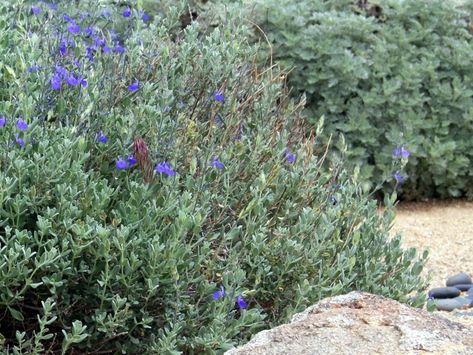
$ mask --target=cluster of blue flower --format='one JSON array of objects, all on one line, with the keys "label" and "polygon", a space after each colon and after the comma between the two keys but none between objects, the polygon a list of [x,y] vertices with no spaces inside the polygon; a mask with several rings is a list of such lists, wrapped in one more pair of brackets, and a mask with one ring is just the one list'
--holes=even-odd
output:
[{"label": "cluster of blue flower", "polygon": [[[236,299],[236,302],[240,310],[245,309],[249,306],[248,305],[246,301],[242,295],[238,295]],[[213,293],[213,299],[216,300],[217,300],[224,297],[226,294],[225,290],[223,286],[221,286],[219,290]]]},{"label": "cluster of blue flower", "polygon": [[[402,146],[398,147],[395,147],[392,152],[392,154],[393,158],[397,160],[401,160],[401,161],[406,159],[410,156],[410,152],[405,148]],[[398,170],[393,173],[394,180],[395,179],[397,184],[399,185],[404,183],[405,181],[405,177],[401,174],[402,173]]]},{"label": "cluster of blue flower", "polygon": [[[58,43],[55,50],[59,59],[55,64],[49,82],[51,89],[55,91],[62,91],[64,82],[68,87],[79,87],[86,88],[89,84],[83,70],[85,66],[81,59],[93,64],[100,54],[108,55],[114,53],[119,56],[127,50],[120,42],[117,35],[110,31],[110,38],[108,42],[101,29],[84,20],[89,14],[84,14],[75,19],[66,13],[62,13],[58,21],[63,25],[63,34],[55,33]],[[142,163],[139,153],[137,155],[129,154],[117,158],[115,162],[115,168],[120,171],[125,171]],[[164,160],[155,165],[155,172],[169,176],[175,176],[177,173],[168,161]],[[39,18],[45,8],[42,4],[46,4],[54,13],[58,13],[58,5],[38,1],[38,6],[31,6],[31,13]],[[125,18],[132,18],[137,12],[144,23],[150,20],[149,15],[143,11],[135,12],[129,6],[120,14]],[[209,99],[221,104],[225,103],[225,97],[222,89],[218,89],[211,94]],[[210,164],[218,170],[224,169],[225,165],[219,159],[217,155],[212,155]],[[109,140],[102,129],[96,135],[96,142],[100,144],[107,144]],[[127,86],[128,91],[134,93],[142,87],[141,81],[135,80]],[[296,161],[296,156],[286,148],[284,152],[284,157],[287,163],[292,164]],[[249,306],[241,294],[236,297],[236,303],[240,309],[245,309]],[[74,51],[79,44],[86,50],[79,59],[74,56]],[[226,295],[223,285],[213,296],[214,300],[222,298]],[[27,123],[20,118],[17,122],[17,128],[21,131],[25,131],[28,127]],[[32,73],[43,69],[43,67],[36,64],[29,67],[28,72]],[[15,141],[22,147],[26,144],[17,134]],[[6,125],[6,119],[4,115],[0,118],[0,129]],[[219,126],[224,126],[221,116],[216,115],[216,121]],[[236,140],[242,139],[243,127],[241,124]],[[110,11],[103,11],[101,16],[108,17],[112,15]]]},{"label": "cluster of blue flower", "polygon": [[[17,121],[16,126],[19,131],[26,131],[29,127],[27,123],[20,117]],[[24,147],[25,143],[25,141],[20,137],[20,133],[15,134],[15,143],[19,145],[20,147]],[[2,116],[0,116],[0,128],[4,128],[7,124],[7,120],[5,114],[2,114]]]},{"label": "cluster of blue flower", "polygon": [[[83,29],[79,23],[67,14],[63,14],[62,18],[66,25],[67,31],[60,36],[56,31],[55,36],[60,38],[58,49],[62,57],[68,56],[69,50],[76,48],[76,41],[81,38],[86,46],[86,52],[85,56],[90,62],[94,62],[96,54],[100,52],[106,54],[114,52],[118,54],[123,54],[126,50],[120,43],[116,35],[111,37],[113,42],[109,44],[96,27],[91,25]],[[50,79],[51,88],[56,91],[61,89],[63,80],[70,86],[73,87],[80,85],[84,87],[88,86],[87,79],[83,75],[69,71],[57,63],[56,69]],[[34,15],[39,16],[42,12],[41,7],[32,5],[31,10]],[[134,82],[128,87],[131,92],[137,90],[139,86],[138,82]],[[58,8],[57,4],[46,3],[52,11],[56,12]],[[30,73],[34,71],[41,70],[41,66],[33,65],[28,70]],[[123,17],[129,17],[133,14],[129,8],[123,12]],[[82,67],[80,60],[72,59],[78,70]],[[142,11],[141,17],[144,22],[149,21],[149,16]],[[102,15],[106,17],[112,14],[108,11],[104,11]],[[78,20],[82,20],[88,15],[81,15]]]}]

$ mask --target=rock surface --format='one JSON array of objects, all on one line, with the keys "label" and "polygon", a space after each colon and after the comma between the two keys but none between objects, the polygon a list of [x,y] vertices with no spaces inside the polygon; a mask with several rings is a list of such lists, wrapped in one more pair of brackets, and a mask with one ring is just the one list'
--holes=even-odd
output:
[{"label": "rock surface", "polygon": [[227,351],[224,355],[257,355],[265,354],[272,355],[295,354],[299,355],[366,354],[473,354],[473,329],[423,310],[413,308],[390,299],[361,292],[352,292],[345,295],[325,299],[301,313],[294,315],[291,322],[259,333],[248,343],[241,347]]}]

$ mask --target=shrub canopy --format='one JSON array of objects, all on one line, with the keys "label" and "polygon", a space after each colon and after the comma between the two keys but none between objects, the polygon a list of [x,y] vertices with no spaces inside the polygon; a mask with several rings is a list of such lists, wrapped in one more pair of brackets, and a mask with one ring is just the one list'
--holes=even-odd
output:
[{"label": "shrub canopy", "polygon": [[108,8],[80,2],[84,9],[35,3],[35,8],[21,4],[1,5],[4,30],[0,31],[0,51],[10,42],[13,49],[3,65],[0,112],[5,112],[0,131],[0,305],[3,317],[0,333],[5,353],[38,354],[47,352],[134,353],[218,353],[248,339],[255,332],[280,322],[323,297],[360,289],[419,305],[423,298],[410,299],[408,293],[422,290],[424,280],[419,277],[426,257],[417,258],[415,250],[401,250],[399,237],[388,239],[393,210],[378,213],[375,202],[362,193],[356,181],[339,166],[322,167],[326,146],[317,142],[321,129],[311,133],[300,114],[301,105],[289,99],[279,69],[256,66],[257,48],[248,44],[242,35],[247,29],[229,19],[226,25],[213,30],[196,23],[181,30],[182,6],[170,6],[164,15],[154,13],[150,16],[136,8]]},{"label": "shrub canopy", "polygon": [[295,95],[305,94],[307,101],[306,115],[309,122],[316,123],[321,116],[325,116],[326,137],[343,134],[345,140],[337,145],[341,150],[345,141],[348,146],[346,160],[360,168],[365,190],[371,189],[379,184],[384,184],[385,192],[392,191],[392,150],[404,146],[411,154],[406,170],[406,182],[401,191],[403,199],[418,199],[430,197],[473,196],[473,93],[473,57],[471,12],[455,6],[449,1],[412,0],[368,1],[335,0],[329,1],[256,0],[257,22],[269,38],[275,62],[292,69],[288,79]]}]

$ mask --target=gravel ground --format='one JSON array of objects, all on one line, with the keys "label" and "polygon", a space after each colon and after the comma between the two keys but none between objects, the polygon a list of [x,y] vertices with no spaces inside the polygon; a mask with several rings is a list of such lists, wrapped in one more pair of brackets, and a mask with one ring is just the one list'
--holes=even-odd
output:
[{"label": "gravel ground", "polygon": [[[405,203],[398,204],[397,214],[392,231],[393,234],[401,232],[404,247],[415,247],[419,250],[428,249],[430,253],[425,272],[430,272],[432,276],[429,288],[445,286],[446,278],[461,271],[468,273],[473,277],[473,202],[461,200],[453,200],[449,201],[436,201]],[[454,313],[438,312],[450,318],[473,325],[473,317],[460,317]]]}]

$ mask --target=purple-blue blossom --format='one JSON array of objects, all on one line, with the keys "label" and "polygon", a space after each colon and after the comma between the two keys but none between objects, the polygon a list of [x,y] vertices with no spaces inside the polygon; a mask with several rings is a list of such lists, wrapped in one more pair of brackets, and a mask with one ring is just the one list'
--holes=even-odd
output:
[{"label": "purple-blue blossom", "polygon": [[115,52],[120,53],[120,54],[125,52],[125,48],[118,43],[117,43],[114,48]]},{"label": "purple-blue blossom", "polygon": [[214,300],[216,300],[224,297],[225,295],[225,290],[223,286],[221,286],[219,290],[213,293],[213,296],[212,296]]},{"label": "purple-blue blossom", "polygon": [[164,161],[156,165],[156,171],[159,173],[163,173],[169,176],[175,176],[176,174],[176,173],[172,168],[168,162]]},{"label": "purple-blue blossom", "polygon": [[129,85],[128,86],[128,90],[132,92],[135,91],[139,89],[139,82],[137,81],[133,83]]},{"label": "purple-blue blossom", "polygon": [[212,159],[212,163],[218,170],[219,168],[219,170],[224,168],[224,164],[219,161],[216,156],[213,156]]},{"label": "purple-blue blossom", "polygon": [[240,310],[242,309],[246,309],[248,306],[248,305],[244,298],[240,295],[237,298],[237,303]]},{"label": "purple-blue blossom", "polygon": [[25,143],[24,140],[17,135],[16,134],[15,141],[20,147],[24,147]]},{"label": "purple-blue blossom", "polygon": [[214,99],[218,102],[222,102],[224,101],[224,97],[223,93],[219,90],[214,93]]},{"label": "purple-blue blossom", "polygon": [[396,171],[393,175],[393,176],[398,184],[403,184],[405,180],[404,176],[398,171]]},{"label": "purple-blue blossom", "polygon": [[54,74],[51,79],[51,86],[53,90],[60,90],[61,88],[61,84],[62,80],[60,76],[58,74]]},{"label": "purple-blue blossom", "polygon": [[56,4],[52,3],[48,3],[48,7],[49,6],[51,10],[55,11],[59,8],[58,7]]},{"label": "purple-blue blossom", "polygon": [[65,41],[61,41],[59,45],[59,50],[61,55],[64,56],[67,54],[67,43]]},{"label": "purple-blue blossom", "polygon": [[111,52],[112,50],[111,48],[105,45],[102,49],[103,53],[107,54]]},{"label": "purple-blue blossom", "polygon": [[69,75],[66,79],[67,84],[70,86],[76,86],[81,83],[81,79],[72,75]]},{"label": "purple-blue blossom", "polygon": [[141,17],[141,18],[143,22],[147,22],[149,19],[148,13],[147,15],[144,11]]},{"label": "purple-blue blossom", "polygon": [[94,40],[95,45],[99,47],[104,46],[106,44],[106,40],[104,38],[100,37],[96,37]]},{"label": "purple-blue blossom", "polygon": [[56,68],[56,73],[62,77],[63,78],[67,77],[68,75],[68,71],[63,67],[59,65],[56,65],[55,70]]},{"label": "purple-blue blossom", "polygon": [[0,115],[0,128],[3,128],[6,124],[6,118],[4,114],[3,113],[1,117]]},{"label": "purple-blue blossom", "polygon": [[108,138],[104,135],[102,130],[100,130],[98,134],[98,139],[101,143],[106,144],[108,142]]},{"label": "purple-blue blossom", "polygon": [[90,26],[88,27],[84,30],[85,34],[89,35],[87,36],[92,36],[95,32],[95,30],[93,26]]},{"label": "purple-blue blossom", "polygon": [[31,5],[31,10],[33,14],[37,15],[40,14],[41,10],[39,7],[33,5],[32,7]]},{"label": "purple-blue blossom", "polygon": [[71,17],[67,14],[64,14],[63,17],[64,21],[68,22],[72,22],[73,21]]},{"label": "purple-blue blossom", "polygon": [[28,70],[29,73],[33,73],[31,72],[39,70],[41,69],[41,66],[38,65],[35,65],[31,66]]},{"label": "purple-blue blossom", "polygon": [[130,17],[131,13],[131,9],[129,8],[128,8],[123,12],[123,16],[126,17]]},{"label": "purple-blue blossom", "polygon": [[18,129],[23,131],[28,129],[28,125],[25,121],[20,118],[20,119],[17,120],[17,127]]},{"label": "purple-blue blossom", "polygon": [[129,155],[127,159],[128,163],[130,167],[135,165],[137,164],[137,160],[136,159],[133,155]]},{"label": "purple-blue blossom", "polygon": [[401,146],[402,147],[397,147],[393,149],[392,154],[394,158],[407,158],[410,156],[410,152],[408,150]]},{"label": "purple-blue blossom", "polygon": [[294,159],[296,159],[294,154],[293,154],[288,150],[286,150],[285,155],[286,161],[291,164],[296,160]]},{"label": "purple-blue blossom", "polygon": [[73,22],[71,22],[67,29],[70,33],[74,33],[75,34],[80,33],[81,29],[80,26]]},{"label": "purple-blue blossom", "polygon": [[119,170],[126,170],[128,167],[128,162],[120,157],[119,158],[116,163],[116,168]]}]

